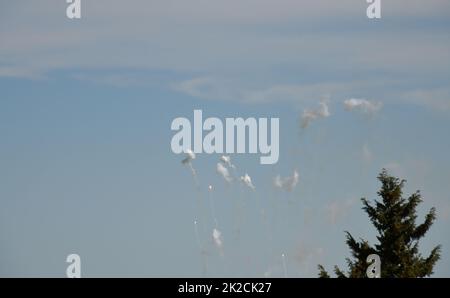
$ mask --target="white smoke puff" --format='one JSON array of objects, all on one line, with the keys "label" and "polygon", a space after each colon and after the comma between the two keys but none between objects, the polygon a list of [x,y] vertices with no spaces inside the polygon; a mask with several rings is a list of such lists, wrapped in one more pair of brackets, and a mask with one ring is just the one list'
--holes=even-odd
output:
[{"label": "white smoke puff", "polygon": [[274,186],[278,188],[283,188],[283,183],[282,179],[280,175],[277,175],[274,179]]},{"label": "white smoke puff", "polygon": [[230,168],[235,168],[235,167],[231,162],[231,158],[232,157],[223,155],[222,157],[221,155],[220,161],[224,164]]},{"label": "white smoke puff", "polygon": [[366,114],[374,114],[379,111],[380,111],[383,106],[382,102],[372,102],[368,100],[364,99],[360,99],[352,98],[344,101],[344,106],[347,111],[351,111],[356,110]]},{"label": "white smoke puff", "polygon": [[230,183],[233,179],[228,170],[222,163],[217,163],[216,169],[217,173],[218,173],[224,178],[226,182]]},{"label": "white smoke puff", "polygon": [[302,124],[302,128],[307,128],[311,122],[315,121],[316,119],[329,117],[331,115],[329,111],[328,105],[324,102],[320,102],[320,107],[316,110],[304,110],[302,116],[301,115]]},{"label": "white smoke puff", "polygon": [[293,191],[297,185],[299,181],[299,175],[297,171],[295,170],[292,176],[282,178],[280,177],[282,176],[278,175],[274,178],[274,183],[275,187],[285,190],[289,192]]},{"label": "white smoke puff", "polygon": [[320,107],[317,111],[318,116],[324,118],[329,117],[331,115],[329,111],[328,105],[325,102],[321,102],[319,103]]},{"label": "white smoke puff", "polygon": [[196,183],[198,183],[197,180],[196,170],[194,168],[192,164],[192,162],[196,157],[195,153],[190,149],[186,149],[184,152],[186,156],[182,161],[181,161],[183,165],[187,165],[190,169],[194,178],[196,181]]},{"label": "white smoke puff", "polygon": [[221,232],[218,229],[214,228],[213,231],[212,235],[213,241],[216,246],[219,250],[222,255],[223,253],[223,240]]},{"label": "white smoke puff", "polygon": [[241,182],[242,182],[248,187],[253,190],[255,190],[255,186],[253,185],[251,177],[246,173],[245,175],[240,177]]},{"label": "white smoke puff", "polygon": [[186,149],[184,153],[185,153],[186,157],[182,160],[182,164],[188,164],[192,162],[196,157],[195,153],[190,149]]},{"label": "white smoke puff", "polygon": [[212,234],[214,242],[217,246],[218,248],[222,248],[223,246],[223,240],[221,234],[221,233],[218,229],[214,228],[213,230],[213,234]]},{"label": "white smoke puff", "polygon": [[302,115],[302,128],[307,128],[311,122],[317,118],[317,116],[313,111],[305,110]]}]

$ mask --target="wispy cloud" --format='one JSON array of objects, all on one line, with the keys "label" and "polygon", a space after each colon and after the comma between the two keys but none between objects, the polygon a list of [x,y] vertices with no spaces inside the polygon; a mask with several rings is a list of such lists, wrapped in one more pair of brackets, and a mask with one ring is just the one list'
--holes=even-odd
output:
[{"label": "wispy cloud", "polygon": [[0,77],[15,78],[37,79],[43,79],[45,76],[41,73],[35,70],[29,68],[25,68],[12,66],[1,66],[0,64]]},{"label": "wispy cloud", "polygon": [[404,102],[405,102],[428,107],[438,111],[450,111],[450,88],[446,87],[440,88],[434,88],[415,90],[406,92],[400,96]]},{"label": "wispy cloud", "polygon": [[279,85],[275,85],[265,89],[257,90],[243,91],[242,101],[250,103],[261,103],[286,101],[299,103],[304,102],[310,102],[317,101],[325,97],[328,97],[332,94],[340,93],[351,88],[349,83],[314,83],[312,84],[299,84]]},{"label": "wispy cloud", "polygon": [[[213,4],[203,0],[195,0],[174,5],[162,0],[149,2],[138,0],[129,5],[117,0],[98,0],[90,3],[83,20],[75,25],[64,18],[66,2],[43,1],[9,2],[2,7],[0,55],[0,77],[35,79],[52,75],[56,71],[73,71],[76,79],[120,87],[141,86],[147,83],[145,71],[161,71],[176,74],[159,81],[161,85],[196,98],[253,103],[287,102],[304,105],[316,102],[330,94],[332,100],[342,100],[352,95],[371,96],[375,92],[384,103],[389,100],[430,107],[442,111],[450,111],[450,90],[447,86],[450,66],[450,44],[447,36],[448,26],[440,24],[416,27],[398,26],[377,28],[376,39],[370,30],[363,34],[354,27],[368,25],[355,18],[365,12],[366,3],[355,4],[353,0],[334,1],[320,0],[306,3],[290,0],[275,3],[269,0],[229,1]],[[416,18],[450,17],[450,2],[443,0],[418,1],[409,0],[407,5],[399,0],[383,4],[385,16],[408,17],[412,24]],[[310,30],[298,25],[303,22],[319,22],[324,25]],[[362,79],[369,73],[368,81],[355,81],[353,73],[358,73]],[[423,83],[419,90],[414,86],[425,77],[434,83]],[[360,110],[372,111],[377,110],[362,103]],[[143,70],[135,74],[123,74],[131,69]],[[254,5],[259,5],[258,14],[251,10]],[[359,47],[347,46],[356,40]],[[89,74],[91,70],[99,71],[98,75]],[[399,78],[403,81],[397,85],[393,82]],[[287,68],[287,73],[276,71]],[[350,20],[355,26],[348,26]]]},{"label": "wispy cloud", "polygon": [[204,99],[221,100],[231,100],[233,99],[230,93],[229,89],[225,88],[225,86],[221,84],[221,82],[211,77],[197,77],[192,79],[182,81],[178,83],[171,85],[175,90],[193,97]]},{"label": "wispy cloud", "polygon": [[322,100],[325,98],[329,99],[331,95],[340,95],[350,93],[352,89],[359,88],[367,85],[367,82],[347,82],[325,83],[297,84],[288,84],[280,85],[280,84],[262,88],[252,88],[246,87],[241,83],[231,80],[209,76],[196,77],[171,84],[172,89],[185,94],[202,99],[236,101],[250,104],[280,102],[303,103],[313,103]]},{"label": "wispy cloud", "polygon": [[[420,77],[439,74],[443,77],[448,74],[450,58],[446,26],[425,27],[420,30],[406,26],[376,28],[376,38],[369,32],[362,34],[355,26],[366,26],[361,20],[366,8],[366,3],[355,4],[354,0],[333,1],[319,0],[306,3],[292,0],[282,0],[275,3],[270,0],[227,1],[215,4],[204,0],[194,0],[174,5],[166,1],[135,1],[130,5],[118,0],[99,0],[89,3],[83,22],[73,23],[66,21],[64,14],[66,2],[42,1],[10,2],[2,8],[0,53],[1,63],[8,61],[9,68],[0,72],[4,76],[29,77],[31,73],[47,73],[57,70],[74,70],[78,73],[94,69],[109,72],[113,69],[127,69],[162,70],[181,74],[187,78],[176,84],[177,90],[196,97],[212,99],[233,99],[244,102],[303,101],[316,101],[326,94],[348,96],[350,78],[354,73],[365,74],[374,70],[384,74],[370,79],[378,82],[387,77]],[[384,13],[390,17],[429,18],[450,15],[450,3],[444,0],[417,1],[409,0],[407,5],[398,0],[384,4]],[[101,81],[107,84],[128,84],[130,79],[107,74]],[[324,26],[302,28],[302,23],[318,22]],[[276,69],[287,69],[295,75],[280,74]],[[347,46],[357,39],[358,47]],[[179,80],[173,77],[163,83],[168,83]],[[258,5],[257,14],[251,7]],[[353,94],[372,94],[367,91]],[[437,99],[438,105],[446,102]],[[349,19],[356,25],[349,26]],[[339,37],[334,33],[340,29]],[[381,43],[384,50],[379,51]]]}]

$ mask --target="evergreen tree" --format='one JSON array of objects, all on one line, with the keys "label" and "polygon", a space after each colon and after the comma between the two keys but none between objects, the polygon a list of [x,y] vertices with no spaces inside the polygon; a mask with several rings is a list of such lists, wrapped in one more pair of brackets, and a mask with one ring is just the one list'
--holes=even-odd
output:
[{"label": "evergreen tree", "polygon": [[[413,278],[430,276],[433,272],[433,268],[440,257],[440,245],[436,246],[426,258],[419,253],[419,240],[426,234],[436,218],[434,207],[430,210],[422,224],[416,226],[416,208],[422,201],[421,195],[419,191],[404,199],[402,191],[405,181],[389,175],[384,169],[378,178],[382,185],[378,194],[381,200],[376,200],[372,206],[365,198],[361,199],[363,204],[363,209],[368,215],[378,234],[377,239],[379,243],[372,247],[366,240],[356,241],[350,233],[346,231],[346,242],[351,251],[352,259],[347,258],[348,270],[347,275],[335,265],[334,271],[337,277],[365,278],[368,265],[365,259],[371,254],[377,254],[381,260],[381,278]],[[330,277],[323,267],[319,264],[319,277],[324,278]]]}]

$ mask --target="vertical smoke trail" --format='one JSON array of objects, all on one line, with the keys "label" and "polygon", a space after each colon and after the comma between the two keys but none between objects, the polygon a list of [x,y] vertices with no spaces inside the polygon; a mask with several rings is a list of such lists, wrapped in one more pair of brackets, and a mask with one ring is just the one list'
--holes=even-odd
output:
[{"label": "vertical smoke trail", "polygon": [[[240,177],[239,179],[241,182],[242,187],[240,187],[241,191],[241,197],[244,193],[244,188],[247,188],[254,192],[256,189],[256,188],[253,184],[252,179],[248,174],[244,174],[246,175]],[[243,200],[241,199],[238,206],[239,210],[238,208],[239,213],[243,213],[240,216],[245,212],[245,209],[247,201],[251,203],[252,203],[253,200]],[[244,220],[247,217],[243,217]],[[247,190],[245,193],[247,194]]]},{"label": "vertical smoke trail", "polygon": [[208,268],[206,252],[200,240],[200,238],[198,228],[198,224],[197,220],[194,220],[194,229],[196,240],[200,253],[200,254],[202,261],[202,275],[205,276],[207,275]]},{"label": "vertical smoke trail", "polygon": [[198,223],[201,223],[201,229],[203,234],[207,234],[207,229],[206,225],[208,216],[207,205],[208,203],[206,202],[207,198],[205,198],[203,193],[199,186],[196,189],[196,195],[195,195],[197,203],[197,216],[199,220]]},{"label": "vertical smoke trail", "polygon": [[[273,183],[274,187],[282,191],[286,191],[288,195],[287,198],[288,208],[287,212],[292,213],[294,210],[299,208],[299,201],[295,200],[292,194],[299,182],[300,177],[298,171],[294,169],[292,176],[283,177],[279,174],[273,179]],[[286,216],[285,218],[289,227],[292,223],[288,222],[294,218],[291,216]]]},{"label": "vertical smoke trail", "polygon": [[220,254],[223,258],[224,255],[223,250],[223,240],[222,233],[216,228],[214,228],[213,231],[212,235],[214,243],[218,249]]},{"label": "vertical smoke trail", "polygon": [[[195,154],[191,149],[187,149],[184,151],[185,157],[181,162],[181,163],[189,168],[194,179],[195,187],[198,193],[196,197],[197,197],[197,203],[198,213],[201,214],[203,213],[202,202],[202,196],[201,194],[199,182],[197,177],[197,173],[192,163],[196,159],[196,155]],[[206,232],[206,228],[204,225],[204,216],[202,217],[201,215],[201,221],[203,224],[203,232]],[[195,221],[195,226],[197,229],[197,221]]]},{"label": "vertical smoke trail", "polygon": [[212,234],[213,243],[217,248],[219,251],[220,256],[222,257],[223,267],[224,272],[226,272],[226,263],[224,257],[223,240],[222,233],[219,229],[219,226],[215,210],[215,204],[213,194],[214,189],[212,185],[209,185],[208,188],[210,207],[211,216],[214,222],[214,228]]},{"label": "vertical smoke trail", "polygon": [[194,220],[194,230],[196,238],[196,241],[199,249],[200,249],[201,251],[202,247],[199,234],[198,230],[198,226],[196,225],[198,225],[197,220]]},{"label": "vertical smoke trail", "polygon": [[185,152],[186,157],[181,161],[183,165],[187,165],[189,168],[191,172],[194,179],[195,185],[198,189],[199,188],[199,184],[196,171],[193,166],[192,163],[192,162],[196,157],[195,153],[192,150],[188,149]]},{"label": "vertical smoke trail", "polygon": [[195,184],[195,185],[198,189],[199,186],[199,183],[196,171],[193,166],[192,163],[189,163],[188,166],[191,171]]},{"label": "vertical smoke trail", "polygon": [[287,268],[286,264],[285,255],[286,254],[282,253],[282,261],[284,276],[286,279],[287,275]]},{"label": "vertical smoke trail", "polygon": [[[225,180],[227,184],[231,186],[234,180],[240,178],[237,174],[236,167],[231,161],[231,157],[224,155],[220,157],[219,161],[216,166],[216,172]],[[239,240],[240,238],[241,223],[242,211],[241,213],[242,193],[238,199],[235,194],[231,193],[227,196],[233,197],[233,218],[234,226],[233,228],[236,233],[236,239]],[[228,188],[226,192],[230,192],[234,189]]]},{"label": "vertical smoke trail", "polygon": [[383,108],[383,102],[377,101],[368,100],[363,98],[351,98],[344,101],[343,104],[346,111],[350,112],[354,112],[363,116],[362,120],[364,120],[362,124],[366,126],[365,128],[366,132],[365,134],[366,138],[365,144],[363,145],[362,152],[363,163],[361,164],[360,171],[360,175],[367,174],[368,165],[373,157],[368,146],[368,143],[376,143],[373,137],[374,126],[376,126],[375,117]]},{"label": "vertical smoke trail", "polygon": [[273,221],[273,205],[275,201],[273,194],[274,193],[273,188],[269,188],[273,191],[261,192],[258,197],[258,203],[261,210],[262,220],[262,224],[265,231],[265,239],[263,240],[266,244],[262,246],[265,248],[264,254],[266,255],[265,261],[269,260],[273,254],[273,234],[272,236],[273,229],[272,225]]},{"label": "vertical smoke trail", "polygon": [[235,221],[235,229],[238,242],[239,241],[241,237],[242,227],[244,218],[243,213],[244,213],[245,205],[243,191],[242,187],[238,187],[237,190],[239,194],[237,198],[234,195],[235,199],[234,201],[235,203],[234,207]]},{"label": "vertical smoke trail", "polygon": [[209,185],[208,188],[209,197],[211,213],[212,218],[214,222],[216,228],[218,228],[218,222],[215,211],[215,205],[212,193],[213,193],[213,186],[211,185]]},{"label": "vertical smoke trail", "polygon": [[216,166],[216,172],[222,176],[227,183],[231,183],[233,181],[233,177],[230,174],[228,170],[223,164],[219,162]]},{"label": "vertical smoke trail", "polygon": [[[187,166],[190,170],[194,179],[195,187],[198,193],[196,197],[197,197],[197,206],[199,214],[202,214],[203,212],[202,196],[196,170],[195,169],[192,164],[192,162],[196,157],[195,153],[192,150],[188,149],[184,151],[185,157],[181,162],[182,164]],[[200,251],[202,262],[202,268],[203,268],[202,272],[204,276],[206,276],[208,268],[206,252],[205,248],[200,239],[198,227],[198,221],[194,219],[194,229],[197,245]],[[202,225],[205,234],[206,231],[206,227],[202,219]],[[201,216],[204,218],[206,216]]]},{"label": "vertical smoke trail", "polygon": [[267,201],[267,208],[268,206],[267,213],[267,234],[268,240],[267,238],[268,244],[267,246],[268,250],[267,252],[269,257],[274,255],[274,245],[271,243],[274,243],[274,238],[273,234],[276,212],[275,208],[276,200],[276,194],[278,194],[272,187],[271,190],[268,194]]}]

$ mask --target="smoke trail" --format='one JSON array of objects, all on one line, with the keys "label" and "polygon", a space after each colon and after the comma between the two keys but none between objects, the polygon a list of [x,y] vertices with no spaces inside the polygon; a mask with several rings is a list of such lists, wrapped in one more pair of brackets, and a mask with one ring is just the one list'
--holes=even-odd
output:
[{"label": "smoke trail", "polygon": [[326,118],[330,116],[331,115],[329,111],[328,105],[324,102],[319,103],[320,107],[316,110],[304,110],[302,115],[301,118],[301,126],[303,129],[307,128],[310,124],[312,122],[320,118]]},{"label": "smoke trail", "polygon": [[252,180],[250,176],[246,173],[245,175],[240,177],[241,182],[242,182],[248,187],[253,190],[255,190],[256,189],[252,182]]},{"label": "smoke trail", "polygon": [[194,178],[195,182],[198,188],[198,182],[196,170],[194,168],[192,164],[192,162],[196,157],[195,153],[192,150],[189,149],[185,150],[185,152],[186,157],[180,162],[184,165],[187,165],[191,171],[192,174]]},{"label": "smoke trail", "polygon": [[298,170],[295,170],[292,176],[282,178],[280,177],[282,176],[278,175],[274,178],[274,185],[275,187],[286,191],[291,192],[294,190],[297,185],[299,181],[299,175],[297,171]]},{"label": "smoke trail", "polygon": [[217,173],[219,173],[224,179],[227,183],[231,183],[233,179],[228,170],[221,162],[217,163],[216,169]]},{"label": "smoke trail", "polygon": [[182,160],[182,164],[188,164],[192,162],[196,157],[195,153],[190,149],[186,149],[185,151],[185,155],[186,155],[185,159]]},{"label": "smoke trail", "polygon": [[197,243],[198,247],[199,248],[202,261],[202,272],[204,276],[206,276],[208,269],[207,257],[206,254],[207,254],[200,240],[200,238],[198,228],[198,224],[197,220],[194,220],[194,230]]},{"label": "smoke trail", "polygon": [[236,167],[231,162],[231,158],[232,157],[223,155],[222,157],[221,155],[220,161],[225,165],[230,168],[235,169]]},{"label": "smoke trail", "polygon": [[213,241],[215,245],[218,249],[219,251],[221,256],[223,256],[223,240],[221,232],[216,228],[214,228],[212,233]]},{"label": "smoke trail", "polygon": [[198,230],[198,226],[196,225],[198,225],[197,220],[194,220],[194,228],[197,244],[200,250],[202,249],[202,245],[201,244]]},{"label": "smoke trail", "polygon": [[365,114],[374,114],[381,110],[383,106],[382,102],[372,102],[368,100],[364,99],[358,99],[352,98],[344,101],[344,106],[347,111],[358,111]]},{"label": "smoke trail", "polygon": [[369,146],[366,142],[363,146],[362,151],[362,157],[364,162],[369,163],[373,161],[373,154],[369,147]]},{"label": "smoke trail", "polygon": [[210,203],[211,215],[215,224],[216,229],[218,226],[218,221],[215,212],[215,205],[214,200],[212,194],[213,190],[213,186],[211,185],[208,186],[209,199]]},{"label": "smoke trail", "polygon": [[287,275],[287,269],[285,257],[285,256],[284,252],[281,256],[282,256],[282,260],[283,268],[284,276],[286,279]]}]

